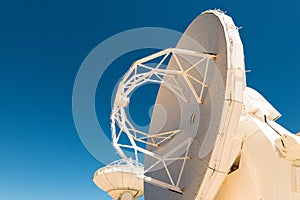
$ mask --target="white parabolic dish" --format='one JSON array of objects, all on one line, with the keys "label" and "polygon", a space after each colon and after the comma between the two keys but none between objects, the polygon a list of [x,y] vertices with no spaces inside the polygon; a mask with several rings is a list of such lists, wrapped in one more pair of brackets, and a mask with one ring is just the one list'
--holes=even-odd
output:
[{"label": "white parabolic dish", "polygon": [[124,160],[118,160],[106,166],[97,170],[94,174],[93,180],[96,185],[100,188],[108,193],[115,200],[119,200],[122,196],[127,194],[131,198],[127,198],[130,200],[134,198],[135,199],[143,195],[143,179],[140,175],[142,174],[143,170],[143,165],[138,165],[133,168],[128,165]]},{"label": "white parabolic dish", "polygon": [[[141,160],[139,155],[144,154],[144,180],[150,183],[145,185],[145,198],[154,199],[195,199],[197,194],[206,195],[220,187],[240,149],[232,150],[232,146],[239,146],[242,141],[228,140],[235,134],[243,102],[243,93],[245,86],[245,77],[243,49],[237,28],[231,18],[216,10],[204,12],[194,20],[184,33],[176,48],[167,49],[134,62],[119,84],[111,116],[111,125],[113,146],[128,165],[132,166],[132,159],[138,164]],[[126,111],[130,102],[130,96],[134,89],[146,83],[159,83],[161,86],[158,93],[151,120],[150,128],[148,133],[136,129],[128,119]],[[148,63],[158,58],[162,59],[154,66]],[[162,110],[167,116],[166,121],[161,120]],[[167,67],[163,67],[166,61]],[[123,138],[127,137],[127,143]]]},{"label": "white parabolic dish", "polygon": [[[183,199],[187,200],[199,198],[211,199],[210,194],[215,195],[228,173],[233,162],[240,150],[241,141],[231,139],[235,134],[243,104],[243,92],[246,86],[244,63],[244,56],[242,43],[237,28],[230,17],[219,11],[215,10],[211,10],[203,13],[196,18],[190,25],[184,33],[184,37],[179,42],[176,48],[185,49],[201,52],[206,52],[217,55],[213,64],[208,70],[206,83],[208,86],[201,105],[193,100],[188,104],[178,103],[166,88],[161,87],[155,103],[163,106],[170,117],[165,125],[166,129],[180,129],[189,130],[188,126],[194,126],[190,124],[190,118],[193,114],[199,121],[197,125],[196,133],[185,132],[186,135],[191,135],[193,138],[189,151],[189,155],[193,158],[187,161],[181,178],[180,187],[185,189],[182,195],[145,183],[145,199]],[[184,140],[177,134],[169,143],[162,147],[159,151],[166,153],[170,151]],[[168,182],[168,177],[164,169],[159,169],[146,174],[148,176],[156,178]],[[150,129],[150,133],[157,126],[161,126],[159,120],[160,112],[154,108]],[[167,166],[171,174],[176,174],[183,162],[176,161]],[[145,166],[153,164],[153,159],[146,157]],[[194,74],[199,80],[203,79],[203,74],[199,71]],[[194,61],[186,56],[186,65]],[[174,65],[174,59],[171,59],[168,67]],[[191,37],[195,42],[192,43],[185,38]]]}]

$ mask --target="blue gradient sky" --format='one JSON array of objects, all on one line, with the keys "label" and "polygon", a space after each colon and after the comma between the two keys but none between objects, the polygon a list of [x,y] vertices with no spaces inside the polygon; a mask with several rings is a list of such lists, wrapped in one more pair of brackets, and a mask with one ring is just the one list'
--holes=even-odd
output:
[{"label": "blue gradient sky", "polygon": [[[246,67],[253,71],[247,74],[248,85],[258,90],[282,113],[283,117],[277,121],[294,133],[299,131],[300,95],[299,84],[300,64],[297,63],[300,43],[300,24],[299,10],[300,2],[295,0],[279,1],[249,1],[239,2],[231,0],[206,1],[202,0],[170,1],[140,1],[98,1],[94,0],[78,1],[53,0],[41,1],[1,0],[0,5],[0,166],[0,200],[54,200],[110,199],[106,194],[98,189],[92,182],[92,175],[102,164],[91,156],[82,144],[75,129],[72,116],[72,90],[75,77],[82,62],[89,52],[102,41],[115,34],[125,30],[139,27],[152,26],[169,28],[182,32],[197,15],[209,8],[220,8],[232,16],[237,26],[243,27],[240,32],[245,49]],[[99,118],[108,119],[109,109],[99,116]],[[133,61],[127,58],[128,64]]]}]

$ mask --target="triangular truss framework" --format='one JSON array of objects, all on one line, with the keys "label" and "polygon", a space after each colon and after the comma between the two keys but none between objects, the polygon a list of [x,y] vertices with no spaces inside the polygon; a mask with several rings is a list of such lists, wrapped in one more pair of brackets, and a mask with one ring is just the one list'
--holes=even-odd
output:
[{"label": "triangular truss framework", "polygon": [[[170,90],[186,103],[188,102],[183,90],[177,80],[176,76],[182,76],[197,102],[201,105],[204,89],[208,87],[206,80],[210,60],[215,59],[216,55],[180,49],[171,48],[159,52],[136,61],[130,68],[121,81],[117,90],[116,96],[111,117],[111,126],[113,145],[122,158],[130,164],[132,164],[131,160],[122,149],[129,149],[133,150],[136,163],[139,163],[138,153],[143,153],[157,160],[154,164],[144,169],[144,173],[148,172],[154,167],[159,164],[163,165],[170,181],[167,183],[145,176],[145,180],[154,184],[174,190],[178,192],[182,191],[179,186],[182,173],[187,159],[189,159],[188,152],[192,139],[188,139],[176,147],[169,153],[163,156],[157,155],[138,144],[141,143],[157,148],[162,144],[185,130],[172,130],[150,134],[136,129],[127,117],[125,109],[127,108],[130,100],[130,96],[136,88],[148,83],[155,83],[163,85]],[[171,175],[166,162],[169,161],[175,161],[178,160],[184,160],[176,182]],[[178,58],[192,56],[198,60],[196,62],[187,68],[185,68]],[[202,81],[192,75],[191,71],[198,68],[200,64],[205,67]],[[175,69],[166,68],[164,64],[171,55],[177,66]],[[184,147],[182,144],[186,146],[184,157],[171,157],[175,152]],[[123,144],[120,139],[122,134],[126,135],[130,144]],[[148,63],[152,60],[160,58],[162,59],[153,66]],[[196,91],[195,84],[200,85],[200,90]]]}]

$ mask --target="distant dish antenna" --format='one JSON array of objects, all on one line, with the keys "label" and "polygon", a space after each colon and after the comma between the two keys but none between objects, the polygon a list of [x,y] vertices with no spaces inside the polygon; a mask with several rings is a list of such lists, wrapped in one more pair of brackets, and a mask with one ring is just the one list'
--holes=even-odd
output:
[{"label": "distant dish antenna", "polygon": [[131,161],[131,166],[128,165],[128,163],[121,159],[114,162],[100,169],[95,172],[93,180],[96,185],[100,188],[105,191],[115,200],[133,200],[143,195],[143,187],[144,181],[142,176],[144,167],[140,164],[137,164],[133,161]]},{"label": "distant dish antenna", "polygon": [[[113,198],[118,200],[139,198],[144,192],[145,199],[184,200],[208,200],[215,199],[219,200],[256,199],[300,199],[300,139],[274,122],[281,115],[271,104],[256,91],[246,87],[243,47],[237,28],[230,17],[218,10],[209,10],[198,16],[189,26],[175,48],[166,49],[136,61],[130,68],[121,80],[117,90],[111,116],[112,144],[122,159],[95,172],[94,179],[96,185],[110,194]],[[127,115],[131,96],[138,87],[151,83],[160,84],[148,132],[136,128]],[[167,120],[161,120],[163,115],[167,115]],[[273,165],[265,167],[269,161]]]}]

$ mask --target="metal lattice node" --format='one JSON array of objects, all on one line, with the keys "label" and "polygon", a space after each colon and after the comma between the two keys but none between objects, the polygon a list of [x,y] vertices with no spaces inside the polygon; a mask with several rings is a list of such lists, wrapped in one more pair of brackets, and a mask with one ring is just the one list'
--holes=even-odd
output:
[{"label": "metal lattice node", "polygon": [[[187,139],[163,156],[159,155],[154,152],[149,150],[144,147],[145,145],[152,146],[154,149],[167,142],[180,133],[184,134],[184,130],[171,130],[149,134],[135,128],[126,115],[126,111],[130,101],[130,96],[136,88],[148,83],[154,83],[159,84],[167,88],[171,91],[179,98],[186,103],[189,103],[181,86],[176,79],[179,75],[185,82],[196,101],[201,105],[205,88],[207,88],[206,78],[210,60],[215,59],[216,55],[180,49],[170,48],[159,52],[136,61],[133,64],[120,82],[117,91],[111,116],[111,126],[113,146],[122,158],[130,166],[138,165],[139,161],[138,152],[151,157],[157,161],[151,165],[144,169],[144,174],[159,164],[163,165],[169,178],[168,183],[148,177],[144,176],[145,181],[179,192],[183,192],[180,186],[180,181],[186,161],[191,158],[187,155],[192,141],[192,137]],[[177,179],[171,176],[166,161],[182,160],[182,165]],[[191,72],[200,66],[204,67],[203,80],[199,80],[199,77],[194,77]],[[188,67],[184,66],[181,59],[190,55],[196,61]],[[175,61],[176,65],[171,68],[166,69],[164,64],[171,56]],[[186,149],[183,157],[172,157],[178,150],[184,148]],[[135,153],[133,159],[127,155],[125,149],[129,149]],[[120,138],[126,136],[129,142],[124,144]],[[156,64],[150,62],[155,60]]]}]

